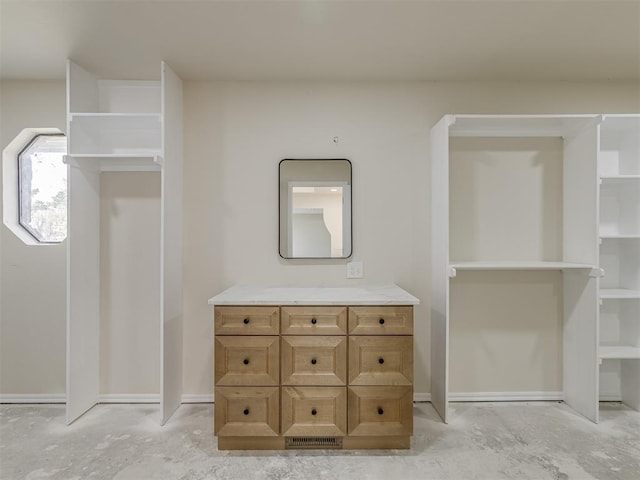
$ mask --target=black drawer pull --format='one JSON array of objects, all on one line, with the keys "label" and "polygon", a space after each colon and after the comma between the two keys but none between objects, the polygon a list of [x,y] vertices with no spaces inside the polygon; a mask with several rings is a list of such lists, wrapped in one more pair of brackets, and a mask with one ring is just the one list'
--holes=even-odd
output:
[{"label": "black drawer pull", "polygon": [[379,320],[379,324],[382,325],[386,322],[385,321],[384,318],[380,318]]},{"label": "black drawer pull", "polygon": [[316,409],[312,409],[311,413],[314,417],[317,413],[317,410]]},{"label": "black drawer pull", "polygon": [[314,358],[312,359],[311,360],[311,364],[315,365],[317,362],[318,361]]},{"label": "black drawer pull", "polygon": [[384,414],[384,410],[382,408],[378,408],[378,413],[379,415],[383,415]]},{"label": "black drawer pull", "polygon": [[248,415],[250,412],[251,411],[247,408],[245,408],[243,412],[244,415]]},{"label": "black drawer pull", "polygon": [[380,363],[378,364],[384,364],[384,358],[379,358],[378,362]]},{"label": "black drawer pull", "polygon": [[248,358],[246,359],[244,359],[243,362],[244,365],[248,365],[250,362]]},{"label": "black drawer pull", "polygon": [[311,322],[314,326],[317,322],[317,319],[316,318],[312,318],[311,321]]},{"label": "black drawer pull", "polygon": [[243,322],[246,326],[247,323],[248,325],[250,321],[249,318],[244,318]]}]

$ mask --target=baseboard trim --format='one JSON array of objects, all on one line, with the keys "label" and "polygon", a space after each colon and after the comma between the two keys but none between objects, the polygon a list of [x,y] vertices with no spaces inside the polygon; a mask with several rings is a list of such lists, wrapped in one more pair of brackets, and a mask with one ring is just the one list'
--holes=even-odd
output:
[{"label": "baseboard trim", "polygon": [[449,392],[449,401],[458,402],[485,402],[518,401],[560,401],[564,399],[563,392],[552,392],[530,391],[524,392]]},{"label": "baseboard trim", "polygon": [[415,402],[431,402],[431,394],[429,393],[414,393],[413,400]]},{"label": "baseboard trim", "polygon": [[[526,401],[561,401],[564,397],[562,392],[450,392],[448,401],[457,402]],[[5,404],[66,404],[66,394],[0,394],[0,403]],[[133,404],[150,403],[160,403],[160,394],[103,394],[98,397],[98,403],[129,403]],[[182,394],[182,403],[214,403],[214,394]],[[413,402],[431,402],[431,393],[414,393]],[[599,400],[617,402],[621,401],[621,395],[617,394],[601,394]]]},{"label": "baseboard trim", "polygon": [[182,394],[182,403],[214,403],[214,394]]},{"label": "baseboard trim", "polygon": [[620,393],[616,393],[618,394],[601,394],[599,397],[599,401],[604,402],[620,402],[622,401],[622,397]]},{"label": "baseboard trim", "polygon": [[129,403],[133,404],[156,403],[160,403],[160,394],[99,394],[97,402],[100,403],[120,403],[124,404]]},{"label": "baseboard trim", "polygon": [[[214,394],[184,394],[182,397],[182,403],[214,403]],[[431,402],[431,393],[415,393],[413,400],[415,402]]]},{"label": "baseboard trim", "polygon": [[0,403],[5,404],[66,404],[66,394],[0,394]]}]

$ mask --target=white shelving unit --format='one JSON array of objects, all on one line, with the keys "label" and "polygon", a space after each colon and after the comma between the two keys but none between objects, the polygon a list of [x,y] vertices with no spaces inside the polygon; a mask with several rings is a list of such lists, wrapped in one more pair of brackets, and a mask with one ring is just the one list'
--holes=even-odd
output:
[{"label": "white shelving unit", "polygon": [[[554,270],[562,272],[563,328],[563,397],[567,404],[588,418],[597,421],[598,407],[598,278],[601,273],[598,263],[598,209],[597,186],[599,115],[446,115],[431,129],[432,235],[431,391],[432,403],[445,422],[449,416],[450,297],[451,283],[459,270],[489,271],[494,270]],[[511,148],[514,141],[537,141],[540,137],[547,142],[562,142],[562,164],[552,168],[552,175],[536,169],[537,156],[522,161],[517,148]],[[483,192],[475,192],[475,202],[461,204],[459,193],[474,186],[455,184],[464,181],[474,172],[496,187],[491,195],[504,195],[492,204],[484,203]],[[548,206],[546,211],[520,212],[513,205],[529,194],[528,184],[535,185],[532,191],[540,197],[536,205],[549,201],[544,182],[552,183],[550,190],[562,192],[557,201],[561,204]],[[465,175],[452,174],[450,160],[450,141],[453,137],[465,137],[468,161],[464,166]],[[471,148],[471,138],[490,147],[505,142],[508,146],[502,149],[497,162],[486,161]],[[545,240],[544,216],[550,212],[557,217],[558,238]],[[473,216],[465,223],[450,217],[455,210]],[[614,174],[630,175],[637,173],[626,169]],[[478,211],[485,211],[485,217],[478,218]],[[515,176],[517,180],[512,186],[509,179]],[[560,247],[548,248],[546,242]],[[526,178],[533,171],[534,179]],[[505,175],[504,168],[513,170]]]},{"label": "white shelving unit", "polygon": [[[477,261],[473,262],[456,262],[449,265],[450,269],[457,270],[547,270],[593,270],[595,265],[589,264],[584,264],[567,262],[545,261]],[[455,271],[450,271],[450,276],[455,276]]]},{"label": "white shelving unit", "polygon": [[69,60],[67,70],[68,206],[69,228],[68,240],[67,311],[67,422],[71,423],[97,403],[99,398],[100,292],[100,173],[106,171],[157,171],[161,176],[161,229],[157,235],[160,246],[160,277],[157,284],[160,291],[160,317],[157,322],[160,333],[160,422],[164,424],[181,403],[182,383],[182,155],[183,148],[182,82],[166,63],[161,64],[159,79],[147,81],[102,79]]},{"label": "white shelving unit", "polygon": [[619,400],[636,410],[640,410],[640,115],[606,115],[599,127],[599,138],[600,142],[598,158],[599,190],[599,263],[604,273],[599,282],[600,309],[599,314],[599,357],[601,364],[599,375],[600,398]]}]

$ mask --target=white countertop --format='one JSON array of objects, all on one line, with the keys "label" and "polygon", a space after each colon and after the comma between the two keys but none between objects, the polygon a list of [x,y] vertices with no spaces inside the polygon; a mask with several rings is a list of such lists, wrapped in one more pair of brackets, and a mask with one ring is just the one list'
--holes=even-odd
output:
[{"label": "white countertop", "polygon": [[368,285],[336,287],[270,287],[234,286],[211,298],[208,303],[212,305],[416,305],[420,303],[418,299],[396,285]]}]

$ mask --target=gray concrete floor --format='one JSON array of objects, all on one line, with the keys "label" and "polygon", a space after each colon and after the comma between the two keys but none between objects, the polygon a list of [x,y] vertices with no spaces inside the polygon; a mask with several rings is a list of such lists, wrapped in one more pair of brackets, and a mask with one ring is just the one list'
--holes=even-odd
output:
[{"label": "gray concrete floor", "polygon": [[563,404],[554,402],[514,403],[453,403],[452,420],[448,425],[443,424],[429,403],[416,404],[414,410],[414,434],[410,451],[337,451],[221,452],[216,450],[216,440],[212,433],[212,404],[183,405],[166,426],[160,427],[157,422],[158,407],[154,405],[98,405],[71,426],[65,426],[64,405],[0,405],[0,476],[2,480],[25,479],[77,480],[82,479],[159,480],[234,479],[403,479],[640,479],[640,414],[617,403],[602,403],[600,424],[596,425],[580,416]]}]

